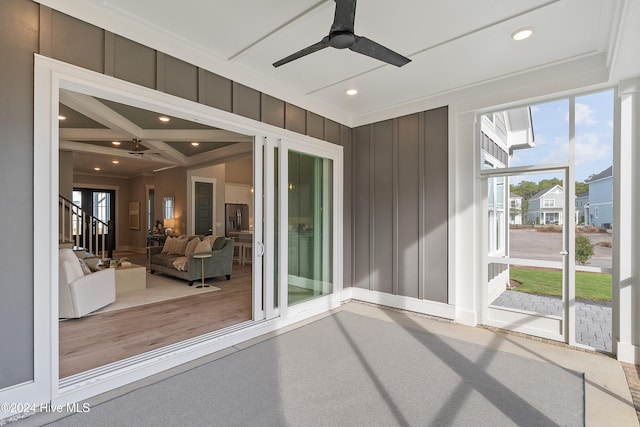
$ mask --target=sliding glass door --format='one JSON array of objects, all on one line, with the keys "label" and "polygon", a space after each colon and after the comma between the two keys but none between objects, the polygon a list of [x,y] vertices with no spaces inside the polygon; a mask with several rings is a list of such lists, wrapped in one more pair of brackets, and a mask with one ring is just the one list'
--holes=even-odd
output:
[{"label": "sliding glass door", "polygon": [[288,173],[287,192],[288,204],[287,221],[288,245],[287,292],[288,304],[292,305],[321,296],[333,293],[332,235],[333,229],[332,210],[333,178],[332,180],[333,164],[331,160],[294,151],[288,151]]},{"label": "sliding glass door", "polygon": [[[337,184],[341,177],[342,149],[335,144],[311,144],[295,141],[273,140],[267,143],[265,153],[265,238],[265,296],[267,317],[285,316],[290,308],[297,310],[306,303],[317,302],[334,302],[338,300],[336,292],[342,287],[337,275],[339,271],[339,216],[342,208],[338,201],[341,193]],[[267,284],[273,280],[273,289]]]}]

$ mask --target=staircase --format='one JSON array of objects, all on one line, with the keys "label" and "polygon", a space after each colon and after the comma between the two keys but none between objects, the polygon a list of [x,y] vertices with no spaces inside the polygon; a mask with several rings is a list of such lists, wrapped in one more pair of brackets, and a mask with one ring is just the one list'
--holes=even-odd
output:
[{"label": "staircase", "polygon": [[83,210],[71,201],[60,195],[59,198],[59,248],[71,248],[81,258],[99,257],[103,259],[112,257],[115,244],[115,229],[113,221],[105,222],[95,217],[90,213]]}]

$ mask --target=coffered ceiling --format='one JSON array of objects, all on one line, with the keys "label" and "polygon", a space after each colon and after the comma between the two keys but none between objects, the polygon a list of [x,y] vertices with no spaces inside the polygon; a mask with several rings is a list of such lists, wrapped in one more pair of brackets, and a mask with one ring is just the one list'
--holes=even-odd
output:
[{"label": "coffered ceiling", "polygon": [[69,91],[63,89],[60,94],[59,116],[59,128],[60,150],[73,152],[74,172],[82,174],[100,174],[104,176],[129,177],[152,173],[165,168],[177,166],[190,167],[209,164],[229,158],[250,155],[253,149],[252,138],[246,136],[192,122],[175,117]]}]

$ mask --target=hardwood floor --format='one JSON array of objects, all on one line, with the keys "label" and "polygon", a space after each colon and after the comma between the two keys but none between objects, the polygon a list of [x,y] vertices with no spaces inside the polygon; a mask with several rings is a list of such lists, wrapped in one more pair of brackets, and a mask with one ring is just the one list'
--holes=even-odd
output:
[{"label": "hardwood floor", "polygon": [[89,316],[81,319],[76,319],[59,322],[59,377],[63,378],[136,355],[195,337],[246,321],[251,320],[252,306],[251,266],[234,266],[232,278],[228,281],[223,278],[208,279],[207,283],[217,286],[222,290]]}]

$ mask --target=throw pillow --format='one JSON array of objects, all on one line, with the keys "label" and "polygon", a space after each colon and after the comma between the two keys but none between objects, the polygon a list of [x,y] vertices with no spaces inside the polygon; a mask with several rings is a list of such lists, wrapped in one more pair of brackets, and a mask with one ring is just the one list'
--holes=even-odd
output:
[{"label": "throw pillow", "polygon": [[188,257],[189,255],[193,254],[198,243],[200,243],[200,239],[199,237],[195,237],[186,244],[184,255]]},{"label": "throw pillow", "polygon": [[84,274],[85,275],[91,274],[91,271],[87,264],[86,264],[84,260],[79,258],[79,260],[78,258],[81,267]]},{"label": "throw pillow", "polygon": [[212,246],[212,250],[219,250],[223,248],[225,246],[226,242],[226,238],[222,236],[217,238]]},{"label": "throw pillow", "polygon": [[188,243],[188,241],[185,236],[184,238],[180,237],[182,238],[174,239],[173,244],[170,248],[169,254],[185,255],[185,250]]},{"label": "throw pillow", "polygon": [[193,253],[211,252],[212,250],[209,240],[204,240],[200,242],[199,242],[195,248]]},{"label": "throw pillow", "polygon": [[166,238],[162,251],[160,252],[167,255],[174,239],[174,238],[170,236]]}]

